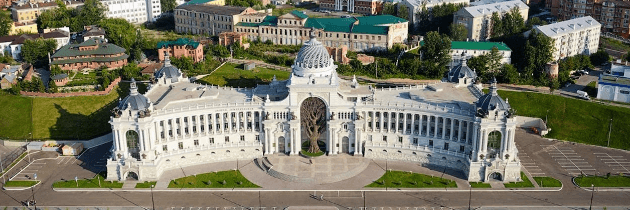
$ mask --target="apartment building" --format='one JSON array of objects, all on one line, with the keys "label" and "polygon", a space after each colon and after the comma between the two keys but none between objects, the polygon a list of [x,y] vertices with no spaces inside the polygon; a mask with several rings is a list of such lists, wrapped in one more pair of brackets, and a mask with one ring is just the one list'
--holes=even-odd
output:
[{"label": "apartment building", "polygon": [[466,4],[466,5],[470,4],[470,0],[404,0],[400,2],[408,7],[409,15],[409,20],[412,24],[416,24],[420,21],[418,16],[416,15],[422,12],[422,8],[424,7],[428,10],[427,11],[431,12],[433,7],[440,5],[447,4]]},{"label": "apartment building", "polygon": [[234,26],[239,22],[241,22],[241,16],[247,14],[254,14],[258,12],[252,8],[246,7],[223,6],[211,5],[207,5],[180,5],[174,9],[175,28],[176,32],[181,33],[202,34],[206,34],[214,36],[218,35],[222,32],[230,32],[234,31]]},{"label": "apartment building", "polygon": [[347,11],[347,12],[363,14],[370,15],[380,14],[382,11],[384,2],[381,0],[320,0],[320,8],[337,11]]},{"label": "apartment building", "polygon": [[468,31],[467,39],[478,41],[485,41],[489,39],[492,31],[492,22],[491,20],[492,14],[496,12],[501,17],[512,9],[516,7],[519,11],[524,20],[528,20],[528,14],[529,8],[526,4],[519,0],[514,0],[510,1],[504,1],[495,3],[466,7],[461,9],[455,13],[453,22],[464,25]]},{"label": "apartment building", "polygon": [[630,38],[630,2],[626,1],[606,0],[548,0],[546,3],[546,7],[550,9],[552,14],[558,17],[559,20],[567,20],[580,17],[590,16],[602,24],[602,32],[609,32],[626,38]]},{"label": "apartment building", "polygon": [[107,11],[105,13],[108,18],[121,18],[126,20],[131,23],[140,24],[147,22],[152,22],[156,20],[161,14],[161,9],[160,0],[101,0],[102,4],[107,7]]},{"label": "apartment building", "polygon": [[541,26],[537,26],[531,29],[540,32],[554,40],[554,45],[553,60],[557,60],[572,56],[579,54],[589,55],[593,53],[597,52],[598,48],[601,24],[592,17],[588,16]]},{"label": "apartment building", "polygon": [[354,51],[377,50],[383,50],[391,48],[395,43],[405,43],[408,36],[408,21],[391,15],[368,16],[347,18],[310,18],[300,11],[294,11],[281,16],[271,16],[249,15],[241,17],[242,21],[236,25],[235,32],[248,32],[248,39],[253,40],[259,39],[263,42],[269,40],[276,44],[289,45],[298,45],[310,40],[309,35],[311,28],[315,28],[317,38],[324,45],[328,47],[335,47],[348,46],[349,50]]},{"label": "apartment building", "polygon": [[[11,7],[11,11],[14,22],[26,23],[30,23],[36,21],[37,17],[44,11],[51,9],[57,8],[58,6],[57,2],[52,0],[36,1],[38,0],[24,0],[13,2]],[[78,7],[83,5],[83,1],[65,0],[67,1],[62,1],[68,9]]]},{"label": "apartment building", "polygon": [[0,37],[0,48],[3,52],[3,56],[8,54],[13,56],[11,57],[16,60],[21,60],[21,52],[23,44],[27,40],[34,40],[39,38],[48,39],[54,39],[57,43],[57,49],[59,49],[65,45],[69,44],[70,36],[69,27],[63,27],[65,28],[51,29],[45,29],[44,33],[34,34],[28,34],[16,35]]}]

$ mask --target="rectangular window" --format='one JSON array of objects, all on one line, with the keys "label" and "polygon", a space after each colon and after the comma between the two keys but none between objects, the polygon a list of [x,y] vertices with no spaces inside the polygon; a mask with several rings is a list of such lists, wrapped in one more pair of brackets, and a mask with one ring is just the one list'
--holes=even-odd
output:
[{"label": "rectangular window", "polygon": [[167,145],[163,145],[163,151],[167,151],[168,149]]},{"label": "rectangular window", "polygon": [[418,138],[413,138],[413,144],[418,144]]},{"label": "rectangular window", "polygon": [[460,146],[460,150],[459,150],[462,154],[464,152],[465,148],[464,146]]},{"label": "rectangular window", "polygon": [[443,150],[448,150],[449,146],[449,143],[444,143],[444,147]]},{"label": "rectangular window", "polygon": [[383,136],[383,141],[387,142],[385,141],[387,141],[387,136]]},{"label": "rectangular window", "polygon": [[183,142],[178,142],[178,147],[179,149],[183,149]]},{"label": "rectangular window", "polygon": [[229,143],[229,136],[225,136],[225,142],[228,143]]},{"label": "rectangular window", "polygon": [[214,138],[209,138],[209,142],[210,144],[214,144]]},{"label": "rectangular window", "polygon": [[240,136],[240,141],[245,141],[245,136],[243,135]]},{"label": "rectangular window", "polygon": [[401,143],[402,143],[403,139],[403,137],[398,137],[398,142]]},{"label": "rectangular window", "polygon": [[257,141],[260,140],[259,137],[259,135],[255,135],[255,138]]},{"label": "rectangular window", "polygon": [[199,146],[199,140],[194,140],[194,146]]},{"label": "rectangular window", "polygon": [[429,146],[432,147],[433,147],[433,140],[429,140]]}]

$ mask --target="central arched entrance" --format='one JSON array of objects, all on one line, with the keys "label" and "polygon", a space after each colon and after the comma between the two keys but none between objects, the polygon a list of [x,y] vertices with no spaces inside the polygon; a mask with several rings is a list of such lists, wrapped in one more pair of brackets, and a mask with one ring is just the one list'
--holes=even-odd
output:
[{"label": "central arched entrance", "polygon": [[491,181],[502,181],[502,175],[498,172],[494,172],[490,174],[489,173],[488,180]]},{"label": "central arched entrance", "polygon": [[285,146],[285,141],[286,141],[284,137],[282,136],[278,138],[278,152],[281,153],[286,153]]},{"label": "central arched entrance", "polygon": [[341,143],[342,149],[342,153],[349,153],[349,138],[346,136],[345,135],[342,139],[342,145]]},{"label": "central arched entrance", "polygon": [[138,175],[134,172],[128,172],[126,178],[126,180],[135,181],[139,180],[138,179]]},{"label": "central arched entrance", "polygon": [[[309,97],[302,102],[300,109],[300,119],[302,134],[303,139],[305,148],[304,150],[310,153],[328,152],[325,150],[327,142],[326,143],[327,130],[327,108],[325,103],[322,99],[315,97]],[[323,151],[321,146],[323,146]]]},{"label": "central arched entrance", "polygon": [[498,131],[492,131],[488,136],[487,145],[489,158],[495,158],[499,151],[501,147],[501,139],[502,137],[500,132]]}]

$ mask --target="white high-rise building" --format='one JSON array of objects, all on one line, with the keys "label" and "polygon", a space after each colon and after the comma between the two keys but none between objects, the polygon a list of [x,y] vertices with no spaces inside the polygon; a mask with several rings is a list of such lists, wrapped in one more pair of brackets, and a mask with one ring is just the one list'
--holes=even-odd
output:
[{"label": "white high-rise building", "polygon": [[557,60],[572,56],[579,54],[589,55],[593,53],[597,52],[598,48],[601,24],[590,16],[588,16],[541,26],[537,26],[532,29],[541,32],[555,41],[554,45],[553,60]]},{"label": "white high-rise building", "polygon": [[433,7],[440,5],[447,4],[466,4],[466,5],[470,3],[470,0],[404,0],[399,3],[401,3],[408,7],[409,14],[409,18],[408,19],[412,25],[414,25],[420,21],[419,18],[418,14],[422,12],[422,8],[424,7],[428,10],[427,11],[431,12]]},{"label": "white high-rise building", "polygon": [[107,7],[106,16],[109,18],[119,18],[126,19],[128,22],[138,24],[144,23],[148,21],[151,22],[155,21],[161,14],[161,9],[160,0],[102,0],[102,4]]}]

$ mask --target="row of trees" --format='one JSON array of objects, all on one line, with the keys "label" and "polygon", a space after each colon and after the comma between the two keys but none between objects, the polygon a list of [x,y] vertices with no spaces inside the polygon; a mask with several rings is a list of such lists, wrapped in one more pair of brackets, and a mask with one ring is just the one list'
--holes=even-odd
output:
[{"label": "row of trees", "polygon": [[518,7],[513,7],[512,9],[501,17],[497,12],[493,12],[491,19],[492,26],[491,31],[491,38],[495,38],[507,36],[512,36],[518,33],[522,33],[525,28],[525,21],[522,15],[521,15]]},{"label": "row of trees", "polygon": [[105,13],[106,9],[99,0],[86,0],[81,8],[67,8],[63,1],[59,0],[56,0],[58,8],[47,10],[40,14],[37,19],[37,24],[39,29],[64,27],[65,26],[69,26],[70,30],[74,32],[82,31],[84,26],[97,24],[105,18]]},{"label": "row of trees", "polygon": [[453,23],[454,12],[455,13],[468,4],[454,4],[452,3],[436,5],[429,12],[426,7],[426,3],[423,3],[422,10],[415,14],[419,21],[419,25],[418,32],[421,34],[425,34],[431,31],[444,31],[448,30],[445,28]]},{"label": "row of trees", "polygon": [[382,14],[392,15],[394,16],[408,20],[409,20],[409,10],[407,6],[401,3],[395,4],[388,2],[386,2],[385,4],[384,2]]}]

